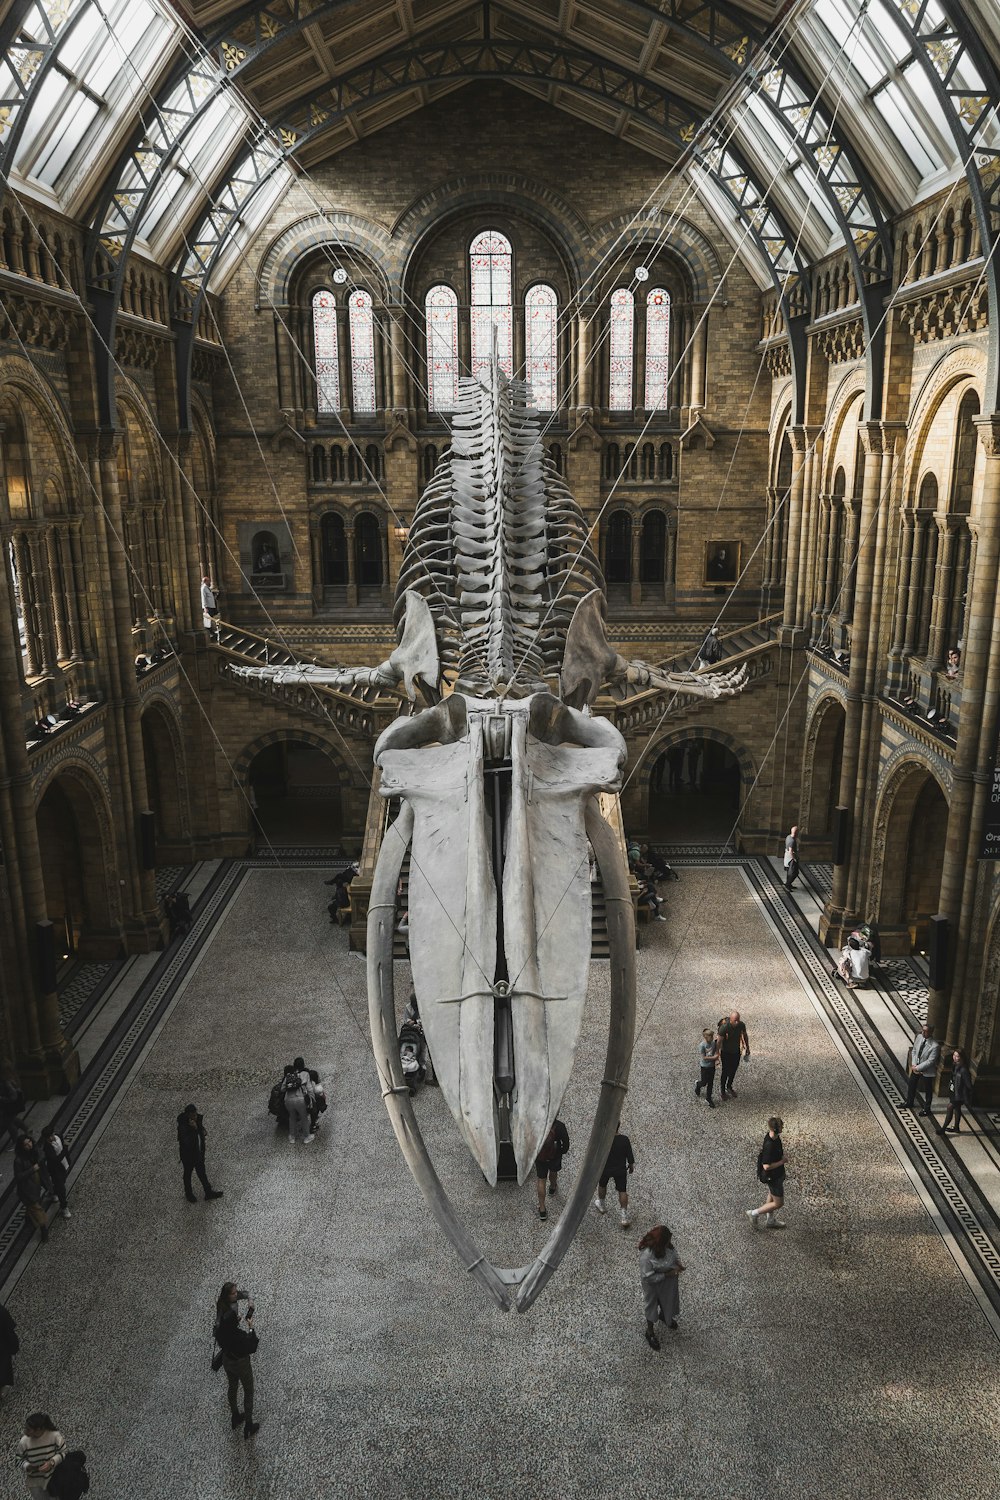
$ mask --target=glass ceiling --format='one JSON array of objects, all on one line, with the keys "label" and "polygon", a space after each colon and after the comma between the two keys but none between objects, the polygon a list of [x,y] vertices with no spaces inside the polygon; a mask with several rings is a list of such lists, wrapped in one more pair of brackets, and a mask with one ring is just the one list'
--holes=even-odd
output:
[{"label": "glass ceiling", "polygon": [[[220,179],[260,138],[260,126],[234,86],[220,92],[213,86],[218,65],[201,51],[166,0],[35,0],[0,66],[0,147],[12,120],[20,131],[12,164],[16,176],[78,220],[95,199],[95,187],[113,168],[140,119],[150,151],[130,160],[116,184],[121,223],[140,212],[137,240],[162,264],[173,263],[198,241]],[[851,155],[867,169],[891,211],[901,211],[924,192],[936,189],[961,169],[947,120],[897,19],[902,0],[813,0],[791,26],[791,50],[815,86],[823,83],[827,110],[849,139]],[[799,152],[771,107],[755,96],[733,106],[720,131],[732,131],[762,188],[801,236],[801,252],[811,260],[839,246],[841,229],[816,178],[816,160]],[[252,193],[240,230],[247,237],[277,195],[272,191]],[[968,65],[948,82],[973,94],[986,92]],[[164,81],[186,56],[190,64],[168,95],[163,97]],[[946,22],[938,0],[929,0],[930,20]],[[991,145],[999,140],[995,120],[979,137]],[[728,200],[713,192],[711,206],[717,217]],[[941,42],[940,70],[948,66],[947,43]],[[278,166],[275,179],[283,186],[290,174]],[[150,164],[162,174],[150,189]]]}]

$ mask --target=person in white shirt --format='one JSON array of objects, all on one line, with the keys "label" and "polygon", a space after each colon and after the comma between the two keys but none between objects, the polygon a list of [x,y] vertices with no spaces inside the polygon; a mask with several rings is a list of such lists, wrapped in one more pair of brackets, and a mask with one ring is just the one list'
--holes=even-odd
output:
[{"label": "person in white shirt", "polygon": [[201,589],[201,604],[203,611],[205,629],[213,630],[215,621],[219,613],[217,601],[217,591],[210,581],[209,575],[205,575],[202,580]]},{"label": "person in white shirt", "polygon": [[870,951],[863,941],[852,934],[842,950],[840,963],[836,972],[846,983],[849,988],[855,988],[868,983],[870,975]]}]

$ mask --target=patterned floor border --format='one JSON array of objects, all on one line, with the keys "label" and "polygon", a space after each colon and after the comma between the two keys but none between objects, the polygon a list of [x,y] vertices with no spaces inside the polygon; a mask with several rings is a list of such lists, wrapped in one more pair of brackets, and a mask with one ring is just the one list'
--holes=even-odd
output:
[{"label": "patterned floor border", "polygon": [[[191,931],[164,950],[154,969],[75,1086],[56,1112],[54,1124],[69,1146],[75,1165],[69,1184],[83,1163],[85,1151],[130,1071],[171,1008],[215,926],[235,896],[246,875],[246,865],[239,860],[222,864],[194,908]],[[26,1225],[24,1211],[18,1201],[12,1184],[0,1196],[0,1287],[6,1283],[33,1234]]]},{"label": "patterned floor border", "polygon": [[[900,1065],[852,993],[831,976],[831,958],[784,889],[770,865],[751,857],[744,861],[744,875],[795,962],[815,1002],[878,1111],[887,1135],[916,1178],[947,1245],[1000,1339],[1000,1219],[950,1144],[932,1134],[914,1112],[898,1108],[905,1100],[905,1076]],[[971,1111],[976,1130],[989,1135],[996,1117],[981,1110]],[[896,1005],[897,1013],[909,1015],[914,1035],[918,1021],[900,996]],[[885,998],[894,999],[881,974],[875,984]],[[899,966],[911,972],[904,959]]]}]

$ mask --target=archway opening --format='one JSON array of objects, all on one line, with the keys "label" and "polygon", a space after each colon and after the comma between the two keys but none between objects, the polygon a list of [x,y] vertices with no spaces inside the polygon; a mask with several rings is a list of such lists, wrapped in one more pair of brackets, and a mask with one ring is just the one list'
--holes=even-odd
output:
[{"label": "archway opening", "polygon": [[883,951],[898,953],[926,952],[929,946],[930,918],[938,911],[949,806],[939,784],[930,773],[917,770],[906,780],[894,799],[886,827],[882,889],[878,916],[883,938]]},{"label": "archway opening", "polygon": [[832,857],[832,840],[834,821],[834,811],[838,803],[839,795],[846,715],[840,704],[831,704],[825,711],[817,734],[813,751],[811,791],[804,821],[804,829],[808,836],[811,856],[816,859],[828,859]]},{"label": "archway opening", "polygon": [[143,715],[141,724],[148,804],[154,815],[155,843],[155,856],[157,864],[182,861],[191,856],[182,832],[181,795],[175,747],[163,708],[152,704]]},{"label": "archway opening", "polygon": [[62,775],[47,788],[35,812],[47,912],[52,924],[57,959],[105,959],[117,957],[121,950],[120,934],[112,931],[107,898],[107,878],[99,817],[91,798],[75,776]]},{"label": "archway opening", "polygon": [[343,831],[340,770],[333,756],[310,744],[291,739],[276,742],[258,753],[251,763],[247,779],[256,799],[257,845],[327,847],[341,844]]},{"label": "archway opening", "polygon": [[728,748],[713,739],[693,736],[669,746],[654,763],[650,781],[648,823],[648,835],[652,841],[669,844],[702,843],[724,845],[731,842],[740,809],[742,778],[738,759]]}]

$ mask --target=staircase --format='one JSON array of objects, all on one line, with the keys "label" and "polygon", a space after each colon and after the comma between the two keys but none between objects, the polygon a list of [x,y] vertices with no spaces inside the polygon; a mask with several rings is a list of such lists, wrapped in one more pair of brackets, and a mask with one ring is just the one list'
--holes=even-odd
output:
[{"label": "staircase", "polygon": [[[377,857],[387,828],[398,812],[398,801],[393,798],[389,804],[377,794],[378,776],[377,770],[369,803],[368,822],[362,851],[360,872],[351,883],[351,923],[350,946],[353,951],[366,951],[368,904]],[[596,873],[591,883],[592,937],[591,958],[598,961],[610,959],[605,893],[600,874]],[[598,798],[602,814],[614,829],[623,860],[625,856],[624,832],[617,795],[603,794]],[[402,866],[398,911],[407,910],[410,862],[410,853],[407,849]],[[408,960],[408,942],[406,934],[394,934],[393,955],[396,960]]]}]

